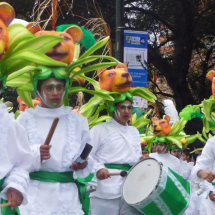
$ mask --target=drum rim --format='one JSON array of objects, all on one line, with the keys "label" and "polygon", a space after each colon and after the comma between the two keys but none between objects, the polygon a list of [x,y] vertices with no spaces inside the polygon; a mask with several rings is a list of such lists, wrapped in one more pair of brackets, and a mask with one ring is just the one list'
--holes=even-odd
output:
[{"label": "drum rim", "polygon": [[153,158],[149,157],[150,158],[145,158],[139,161],[133,166],[132,166],[124,180],[123,183],[121,190],[122,196],[123,201],[132,206],[134,206],[139,204],[143,201],[138,202],[134,204],[131,204],[125,201],[123,194],[123,190],[124,184],[126,180],[126,179],[129,175],[129,174],[135,166],[144,161],[145,160],[149,160],[147,159],[154,160],[159,164],[160,168],[160,173],[157,183],[155,187],[149,194],[147,197],[148,198],[152,195],[157,188],[158,187],[159,187],[161,180],[162,173],[163,163]]}]

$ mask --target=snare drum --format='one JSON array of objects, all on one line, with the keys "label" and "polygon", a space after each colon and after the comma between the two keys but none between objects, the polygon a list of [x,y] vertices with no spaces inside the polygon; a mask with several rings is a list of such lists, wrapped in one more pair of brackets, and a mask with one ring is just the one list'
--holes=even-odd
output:
[{"label": "snare drum", "polygon": [[144,214],[149,215],[174,215],[183,214],[186,209],[188,205],[190,193],[190,186],[189,182],[164,165],[160,163],[156,160],[152,158],[148,158],[143,160],[142,160],[132,167],[127,176],[123,184],[122,191],[123,200],[128,204]]}]

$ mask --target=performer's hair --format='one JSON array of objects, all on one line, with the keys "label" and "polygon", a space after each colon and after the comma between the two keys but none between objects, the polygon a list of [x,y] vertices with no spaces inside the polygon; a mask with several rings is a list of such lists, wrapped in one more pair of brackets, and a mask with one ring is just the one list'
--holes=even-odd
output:
[{"label": "performer's hair", "polygon": [[[47,80],[47,79],[43,80],[38,80],[37,85],[37,89],[40,93],[41,91],[41,87],[43,82]],[[60,79],[61,82],[62,80],[64,84],[64,87],[66,82],[65,79]],[[50,77],[54,77],[54,78],[56,77],[52,76]],[[56,79],[56,80],[60,80],[58,79]]]},{"label": "performer's hair", "polygon": [[194,146],[196,149],[199,148],[203,148],[205,145],[205,143],[204,143],[198,139],[196,141],[195,139]]},{"label": "performer's hair", "polygon": [[182,153],[186,155],[189,155],[191,159],[191,153],[190,155],[191,150],[188,148],[186,149],[184,149]]},{"label": "performer's hair", "polygon": [[202,133],[203,125],[203,123],[201,119],[197,117],[195,118],[193,118],[187,122],[184,128],[184,132],[188,135],[192,135],[198,133],[196,132]]}]

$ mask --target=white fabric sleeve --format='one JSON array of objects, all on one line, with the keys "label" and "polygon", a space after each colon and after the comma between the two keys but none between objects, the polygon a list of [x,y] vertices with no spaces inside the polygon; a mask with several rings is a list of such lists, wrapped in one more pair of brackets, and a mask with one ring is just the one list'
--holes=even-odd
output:
[{"label": "white fabric sleeve", "polygon": [[[88,123],[86,118],[82,118],[84,119],[82,125],[82,137],[81,150],[79,152],[79,156],[83,150],[83,149],[86,144],[87,143],[92,145],[91,142],[89,127]],[[83,169],[82,169],[75,171],[76,175],[80,178],[84,178],[88,176],[92,171],[93,170],[93,166],[94,162],[92,157],[90,156],[89,155],[87,162],[88,160],[88,162],[87,166]]]},{"label": "white fabric sleeve", "polygon": [[[39,171],[39,170],[41,167],[41,160],[40,151],[40,147],[39,143],[38,145],[33,144],[29,142],[30,148],[31,148],[31,152],[33,159],[32,161],[32,165],[30,169],[30,172]],[[20,124],[25,128],[26,128],[26,117],[24,112],[20,114],[16,121]]]},{"label": "white fabric sleeve", "polygon": [[215,137],[211,137],[207,142],[204,148],[203,149],[201,156],[199,156],[199,157],[196,164],[193,168],[191,174],[191,180],[194,182],[199,182],[199,183],[204,180],[200,178],[197,175],[197,174],[200,170],[204,170],[211,171],[215,160],[215,145],[214,140],[215,142]]},{"label": "white fabric sleeve", "polygon": [[95,173],[99,170],[105,168],[104,163],[100,162],[99,157],[99,151],[98,151],[102,144],[102,124],[99,125],[94,127],[90,130],[90,137],[91,135],[93,150],[92,148],[91,154],[94,160],[94,165],[93,170]]},{"label": "white fabric sleeve", "polygon": [[41,167],[41,160],[40,149],[40,145],[35,145],[31,144],[30,149],[31,147],[31,153],[33,157],[32,165],[30,171],[30,172],[39,171],[39,170]]},{"label": "white fabric sleeve", "polygon": [[164,107],[164,111],[167,116],[167,114],[170,115],[171,119],[170,117],[170,124],[172,124],[180,119],[178,113],[178,112],[175,107],[175,105],[174,105],[172,100],[170,100],[166,99],[168,100],[163,100]]},{"label": "white fabric sleeve", "polygon": [[25,132],[23,127],[21,126],[15,121],[12,125],[9,130],[10,132],[8,136],[7,148],[7,152],[10,160],[13,164],[14,163],[13,167],[7,176],[3,186],[3,191],[2,191],[0,196],[5,199],[7,199],[7,190],[11,187],[16,189],[22,193],[24,199],[23,200],[22,204],[27,204],[26,193],[27,195],[27,190],[29,183],[29,171],[32,164],[32,157],[26,133]]}]

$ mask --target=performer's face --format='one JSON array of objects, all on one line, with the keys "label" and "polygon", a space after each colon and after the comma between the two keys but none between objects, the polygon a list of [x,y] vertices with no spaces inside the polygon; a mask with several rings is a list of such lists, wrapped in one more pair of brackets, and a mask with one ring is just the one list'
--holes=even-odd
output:
[{"label": "performer's face", "polygon": [[156,143],[156,152],[159,154],[167,153],[168,151],[166,144],[161,142],[157,142],[159,143]]},{"label": "performer's face", "polygon": [[120,124],[125,125],[126,125],[126,122],[128,122],[132,114],[132,105],[131,101],[127,100],[124,100],[126,101],[117,104],[115,113],[114,114],[114,119],[120,123]]},{"label": "performer's face", "polygon": [[181,150],[179,149],[173,149],[171,152],[172,155],[179,159],[180,159],[181,155]]},{"label": "performer's face", "polygon": [[57,108],[61,106],[62,104],[63,97],[65,92],[65,89],[64,82],[60,80],[58,80],[53,77],[50,78],[44,81],[43,82],[41,86],[40,92],[42,107],[51,108]]}]

